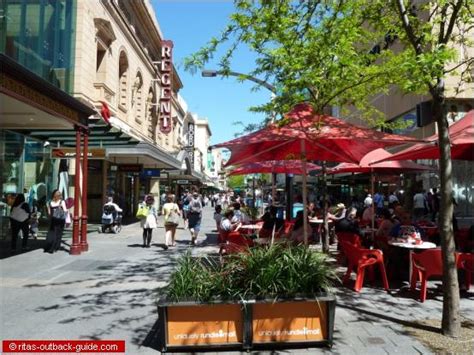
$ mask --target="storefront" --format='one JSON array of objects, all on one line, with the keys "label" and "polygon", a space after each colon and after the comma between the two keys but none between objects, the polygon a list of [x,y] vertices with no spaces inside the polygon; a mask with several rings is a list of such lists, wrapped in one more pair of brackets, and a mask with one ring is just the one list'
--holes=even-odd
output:
[{"label": "storefront", "polygon": [[[0,163],[2,167],[0,177],[0,240],[10,239],[9,227],[9,219],[10,207],[17,194],[23,194],[31,209],[38,212],[40,224],[40,234],[45,233],[47,216],[46,205],[54,189],[61,189],[66,197],[75,195],[75,161],[52,156],[55,145],[49,137],[49,132],[61,130],[71,133],[80,148],[88,144],[80,138],[87,134],[87,119],[94,111],[76,100],[44,79],[39,77],[7,56],[0,54],[1,77],[0,88]],[[87,210],[83,209],[82,215],[87,216]],[[79,230],[78,223],[75,230],[78,236]]]}]

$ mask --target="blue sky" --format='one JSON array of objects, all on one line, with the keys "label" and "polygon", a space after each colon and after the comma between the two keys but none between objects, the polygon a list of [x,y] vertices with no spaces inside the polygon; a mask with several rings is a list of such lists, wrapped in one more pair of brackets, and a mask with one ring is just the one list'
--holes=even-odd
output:
[{"label": "blue sky", "polygon": [[[262,104],[269,100],[271,93],[265,89],[252,92],[253,82],[238,82],[235,77],[221,78],[223,77],[205,78],[201,77],[200,72],[193,75],[183,69],[183,59],[203,46],[214,36],[218,36],[228,23],[228,17],[233,11],[233,2],[222,0],[207,1],[189,0],[151,0],[164,37],[164,39],[174,41],[173,58],[184,86],[180,93],[187,102],[189,110],[209,120],[212,132],[211,142],[214,144],[234,138],[234,133],[241,131],[240,126],[233,126],[233,122],[240,121],[247,123],[262,121],[265,116],[247,111],[249,107]],[[243,48],[236,53],[231,68],[235,72],[248,73],[253,67],[255,57],[248,51]],[[216,69],[218,60],[221,56],[216,55],[215,60],[205,66],[209,69]]]}]

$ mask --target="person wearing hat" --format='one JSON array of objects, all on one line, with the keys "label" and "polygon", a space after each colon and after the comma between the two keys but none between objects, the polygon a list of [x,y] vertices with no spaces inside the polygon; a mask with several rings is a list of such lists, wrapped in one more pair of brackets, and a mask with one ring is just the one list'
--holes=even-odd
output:
[{"label": "person wearing hat", "polygon": [[139,206],[139,209],[144,208],[148,209],[148,214],[146,218],[142,218],[140,222],[143,229],[143,248],[149,248],[151,243],[152,235],[153,228],[157,228],[157,211],[154,205],[154,197],[151,195],[147,195],[144,200]]}]

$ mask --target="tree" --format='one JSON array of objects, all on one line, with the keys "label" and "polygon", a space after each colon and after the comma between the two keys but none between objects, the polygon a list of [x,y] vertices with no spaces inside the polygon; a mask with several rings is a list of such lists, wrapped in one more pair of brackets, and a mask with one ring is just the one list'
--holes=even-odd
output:
[{"label": "tree", "polygon": [[227,179],[227,186],[232,189],[241,188],[245,185],[244,180],[244,176],[242,175],[236,175],[232,176],[229,176]]},{"label": "tree", "polygon": [[443,306],[442,329],[445,335],[456,337],[460,335],[459,289],[455,259],[455,247],[453,231],[453,193],[451,152],[447,116],[445,110],[446,85],[444,80],[456,70],[460,70],[456,92],[462,87],[474,65],[474,57],[457,58],[456,51],[473,47],[474,11],[474,2],[467,0],[459,0],[455,1],[439,0],[433,3],[402,0],[392,0],[392,7],[386,17],[378,24],[398,37],[403,46],[403,50],[396,54],[404,59],[405,75],[396,83],[407,92],[429,92],[432,98],[433,115],[438,127],[440,157],[439,161],[441,205],[439,217],[441,236],[443,264],[443,291],[444,295]]},{"label": "tree", "polygon": [[[222,72],[230,72],[231,58],[240,45],[246,45],[258,54],[255,69],[248,74],[260,78],[276,86],[276,97],[266,104],[252,109],[265,112],[269,115],[276,113],[281,115],[287,112],[296,104],[304,101],[311,103],[315,111],[321,113],[330,106],[346,107],[353,106],[360,110],[371,125],[383,125],[382,115],[370,105],[370,95],[375,92],[385,92],[395,71],[399,67],[398,58],[389,51],[384,50],[374,51],[372,47],[386,37],[382,29],[378,30],[362,26],[365,20],[365,8],[371,0],[314,0],[297,2],[289,0],[268,1],[235,0],[236,12],[230,17],[230,23],[219,38],[214,38],[204,47],[186,60],[185,67],[192,71],[202,67],[213,57],[219,45],[229,43],[229,49],[220,60],[219,65]],[[323,250],[327,252],[329,248],[329,234],[326,220],[323,242]]]},{"label": "tree", "polygon": [[[459,59],[451,44],[470,45],[469,39],[474,28],[473,4],[471,0],[439,0],[435,2],[402,0],[312,0],[295,2],[290,0],[234,0],[236,11],[230,18],[230,22],[219,38],[214,38],[203,48],[188,58],[185,64],[190,71],[199,68],[212,59],[218,47],[225,43],[229,45],[227,52],[220,59],[220,70],[229,71],[233,55],[240,45],[245,45],[257,53],[255,68],[250,74],[272,82],[277,89],[276,97],[265,105],[252,109],[258,111],[285,113],[295,104],[304,101],[312,104],[316,112],[322,112],[332,106],[341,107],[345,116],[356,109],[359,117],[365,119],[370,126],[386,126],[382,115],[370,103],[372,95],[386,93],[394,84],[406,92],[430,92],[433,99],[433,111],[439,130],[441,190],[441,208],[440,221],[444,266],[443,282],[445,294],[443,305],[443,331],[446,335],[455,336],[459,333],[459,300],[457,276],[454,261],[454,243],[452,227],[452,178],[448,126],[443,110],[445,94],[445,76],[462,68],[459,83],[465,83],[473,58]],[[327,235],[322,242],[327,243]]]}]

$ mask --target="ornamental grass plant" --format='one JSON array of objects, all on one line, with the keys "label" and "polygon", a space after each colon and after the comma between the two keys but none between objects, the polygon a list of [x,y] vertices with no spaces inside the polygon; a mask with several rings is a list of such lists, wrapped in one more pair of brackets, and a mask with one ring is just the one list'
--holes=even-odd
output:
[{"label": "ornamental grass plant", "polygon": [[337,276],[326,255],[302,246],[275,245],[265,248],[251,248],[247,251],[228,256],[223,263],[214,262],[208,258],[193,258],[189,253],[180,258],[177,267],[171,276],[169,284],[166,289],[167,300],[174,302],[185,301],[195,301],[200,302],[253,299],[282,299],[298,297],[312,297],[323,292],[329,292]]}]

